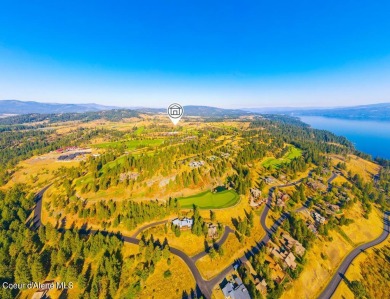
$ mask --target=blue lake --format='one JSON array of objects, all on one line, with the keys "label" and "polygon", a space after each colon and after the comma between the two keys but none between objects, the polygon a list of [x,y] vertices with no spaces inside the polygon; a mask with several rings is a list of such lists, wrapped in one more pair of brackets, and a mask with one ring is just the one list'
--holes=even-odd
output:
[{"label": "blue lake", "polygon": [[314,128],[327,130],[334,133],[334,134],[344,136],[354,144],[356,149],[371,155],[374,157],[378,156],[383,158],[390,159],[390,122],[373,121],[353,120],[338,119],[313,116],[300,116],[300,119]]}]

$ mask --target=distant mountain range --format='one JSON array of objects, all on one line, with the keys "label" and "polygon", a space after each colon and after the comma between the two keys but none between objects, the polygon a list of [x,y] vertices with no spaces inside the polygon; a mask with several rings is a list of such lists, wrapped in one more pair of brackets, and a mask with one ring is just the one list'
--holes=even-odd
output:
[{"label": "distant mountain range", "polygon": [[[218,108],[206,106],[200,106],[192,105],[184,106],[185,115],[189,116],[212,117],[237,117],[252,114],[281,114],[293,116],[319,116],[344,119],[356,119],[373,120],[390,121],[390,103],[382,103],[380,104],[365,105],[350,107],[328,108],[312,108],[284,107],[229,109]],[[46,114],[73,113],[95,112],[108,110],[119,109],[123,110],[128,109],[135,110],[142,113],[166,113],[166,108],[152,108],[138,107],[126,108],[114,106],[107,106],[95,104],[71,104],[49,103],[43,103],[30,101],[6,100],[0,100],[0,115],[15,114],[29,114],[33,113]]]},{"label": "distant mountain range", "polygon": [[[184,110],[184,115],[188,116],[203,117],[236,117],[248,115],[253,114],[253,113],[246,111],[238,109],[228,109],[212,107],[208,106],[203,106],[189,105],[187,106],[183,106]],[[162,108],[131,108],[139,112],[150,113],[166,113],[166,109]]]},{"label": "distant mountain range", "polygon": [[94,111],[101,111],[105,110],[118,109],[119,107],[110,106],[106,106],[90,103],[92,104],[72,104],[50,103],[45,103],[30,101],[8,100],[0,100],[0,114],[23,114],[36,113],[45,114],[68,113],[72,113],[76,112],[78,113]]},{"label": "distant mountain range", "polygon": [[[74,113],[95,112],[99,111],[119,109],[122,110],[124,109],[135,110],[142,113],[166,113],[166,109],[162,108],[152,108],[136,107],[126,108],[114,106],[107,106],[95,104],[71,104],[49,103],[44,103],[29,101],[28,102],[15,100],[0,100],[0,115],[11,114],[30,114],[34,113],[45,114]],[[212,117],[233,117],[251,114],[249,112],[235,109],[227,109],[204,106],[198,106],[190,105],[188,106],[184,106],[185,115],[189,116]]]}]

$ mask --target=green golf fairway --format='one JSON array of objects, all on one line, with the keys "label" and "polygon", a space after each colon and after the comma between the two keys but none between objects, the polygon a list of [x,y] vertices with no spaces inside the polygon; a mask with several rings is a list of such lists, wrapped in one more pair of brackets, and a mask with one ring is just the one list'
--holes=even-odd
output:
[{"label": "green golf fairway", "polygon": [[239,195],[233,190],[227,190],[215,193],[208,191],[203,192],[199,194],[187,197],[178,198],[181,208],[191,208],[195,205],[202,209],[215,209],[231,207],[237,203],[239,199]]}]

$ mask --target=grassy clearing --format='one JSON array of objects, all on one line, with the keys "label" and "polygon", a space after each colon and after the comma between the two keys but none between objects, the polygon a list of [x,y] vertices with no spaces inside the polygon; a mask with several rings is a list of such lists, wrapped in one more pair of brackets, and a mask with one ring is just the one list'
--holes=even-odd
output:
[{"label": "grassy clearing", "polygon": [[171,246],[179,249],[186,253],[187,255],[192,256],[198,253],[204,251],[205,247],[204,243],[205,239],[203,236],[197,236],[192,234],[191,230],[185,230],[181,231],[180,237],[176,237],[169,226],[168,230],[166,234],[164,230],[164,225],[156,227],[152,228],[144,232],[144,233],[148,238],[151,234],[155,238],[162,240],[166,238]]},{"label": "grassy clearing", "polygon": [[356,244],[364,243],[370,240],[374,239],[380,235],[383,229],[382,215],[377,209],[373,209],[370,215],[368,220],[363,217],[363,212],[360,201],[358,202],[348,211],[346,213],[346,217],[354,220],[355,222],[347,226],[342,226],[342,229],[349,239]]},{"label": "grassy clearing", "polygon": [[[147,279],[143,289],[139,295],[139,298],[182,298],[184,292],[190,294],[195,288],[195,281],[190,271],[185,263],[179,258],[171,254],[171,265],[168,265],[165,260],[160,262],[156,268],[154,273]],[[169,270],[171,274],[169,277],[165,277],[163,273]]]},{"label": "grassy clearing", "polygon": [[124,141],[108,142],[96,144],[92,145],[93,147],[101,149],[117,148],[124,147],[125,149],[132,150],[152,146],[152,147],[157,146],[163,143],[165,139],[152,139],[150,140],[132,140]]},{"label": "grassy clearing", "polygon": [[237,203],[239,199],[239,195],[233,190],[226,190],[219,192],[215,193],[208,191],[195,195],[178,199],[182,208],[188,209],[193,208],[193,204],[197,206],[201,209],[210,209],[227,208],[233,206]]},{"label": "grassy clearing", "polygon": [[331,156],[333,164],[335,165],[340,162],[345,162],[347,166],[347,170],[350,171],[349,170],[354,174],[360,174],[366,181],[370,181],[374,175],[378,174],[380,167],[380,166],[372,162],[363,159],[354,155],[348,155],[348,157],[346,160],[344,157],[337,155],[333,155]]},{"label": "grassy clearing", "polygon": [[40,156],[35,156],[19,163],[17,167],[17,171],[13,174],[12,178],[6,185],[1,187],[0,189],[7,189],[18,183],[26,184],[30,184],[32,187],[31,191],[35,192],[42,188],[55,178],[54,172],[63,167],[67,167],[78,166],[80,162],[76,160],[72,161],[64,162],[58,162],[57,159],[59,154],[52,153],[48,153]]},{"label": "grassy clearing", "polygon": [[352,184],[344,177],[340,175],[336,177],[332,182],[332,184],[341,186],[344,183],[348,183],[350,185]]},{"label": "grassy clearing", "polygon": [[283,163],[289,162],[293,159],[298,157],[302,154],[301,150],[293,146],[290,146],[287,153],[281,158],[278,159],[274,158],[269,158],[262,162],[262,166],[266,168],[271,167],[275,168],[279,168]]}]

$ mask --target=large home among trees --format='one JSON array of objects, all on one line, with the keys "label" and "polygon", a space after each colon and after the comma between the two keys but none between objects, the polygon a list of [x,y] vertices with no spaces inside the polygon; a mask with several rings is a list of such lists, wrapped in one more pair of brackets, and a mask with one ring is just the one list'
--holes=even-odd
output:
[{"label": "large home among trees", "polygon": [[324,224],[326,220],[326,219],[318,213],[317,212],[313,212],[312,215],[314,219],[317,222],[315,223]]},{"label": "large home among trees", "polygon": [[230,299],[251,299],[250,295],[249,295],[248,291],[242,281],[239,277],[235,277],[234,280],[228,282],[222,289],[223,295],[224,293],[225,298]]},{"label": "large home among trees", "polygon": [[289,235],[285,233],[283,233],[282,236],[282,244],[287,248],[292,251],[295,251],[295,253],[301,256],[305,253],[305,249],[301,243],[293,238]]},{"label": "large home among trees", "polygon": [[185,217],[181,220],[178,218],[177,218],[172,221],[172,224],[180,228],[181,229],[191,229],[193,224],[193,219]]}]

